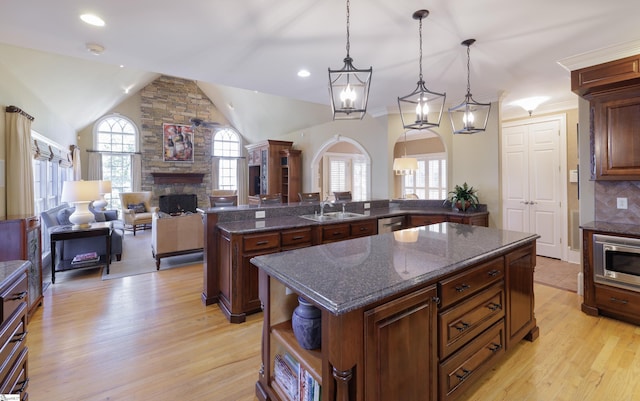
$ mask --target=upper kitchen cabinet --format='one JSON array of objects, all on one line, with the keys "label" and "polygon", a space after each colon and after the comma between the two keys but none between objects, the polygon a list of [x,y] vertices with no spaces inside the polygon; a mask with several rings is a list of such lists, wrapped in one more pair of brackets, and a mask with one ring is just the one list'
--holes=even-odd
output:
[{"label": "upper kitchen cabinet", "polygon": [[590,101],[590,110],[591,152],[593,156],[591,163],[591,179],[600,180],[640,180],[640,55],[572,71],[572,90]]}]

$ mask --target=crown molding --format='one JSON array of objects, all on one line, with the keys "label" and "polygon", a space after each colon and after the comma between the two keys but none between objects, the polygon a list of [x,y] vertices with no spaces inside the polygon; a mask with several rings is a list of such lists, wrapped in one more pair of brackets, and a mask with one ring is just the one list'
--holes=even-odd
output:
[{"label": "crown molding", "polygon": [[640,54],[640,39],[620,44],[602,48],[569,57],[557,61],[557,63],[569,72],[583,68],[629,57]]}]

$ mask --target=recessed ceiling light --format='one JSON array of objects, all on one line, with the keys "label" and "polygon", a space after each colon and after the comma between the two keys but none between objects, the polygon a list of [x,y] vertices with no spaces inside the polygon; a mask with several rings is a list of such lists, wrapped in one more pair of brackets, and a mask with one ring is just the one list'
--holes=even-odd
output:
[{"label": "recessed ceiling light", "polygon": [[297,75],[300,77],[305,78],[310,76],[311,75],[309,71],[305,69],[302,69],[298,71]]},{"label": "recessed ceiling light", "polygon": [[82,21],[83,21],[88,24],[101,27],[105,25],[105,21],[103,20],[99,17],[93,14],[82,14],[80,17]]}]

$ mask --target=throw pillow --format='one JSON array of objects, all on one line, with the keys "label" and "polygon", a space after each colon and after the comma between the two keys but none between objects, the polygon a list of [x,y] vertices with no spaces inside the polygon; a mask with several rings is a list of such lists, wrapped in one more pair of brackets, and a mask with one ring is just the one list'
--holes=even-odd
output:
[{"label": "throw pillow", "polygon": [[69,216],[75,211],[75,207],[71,207],[69,208],[65,208],[59,211],[56,216],[58,221],[58,224],[64,225],[68,225],[72,224],[69,220]]},{"label": "throw pillow", "polygon": [[103,212],[96,211],[94,210],[93,212],[95,219],[96,222],[106,222],[105,215]]},{"label": "throw pillow", "polygon": [[133,204],[129,204],[128,203],[127,208],[133,210],[135,214],[136,213],[142,213],[146,212],[146,209],[144,203],[140,202],[142,203]]}]

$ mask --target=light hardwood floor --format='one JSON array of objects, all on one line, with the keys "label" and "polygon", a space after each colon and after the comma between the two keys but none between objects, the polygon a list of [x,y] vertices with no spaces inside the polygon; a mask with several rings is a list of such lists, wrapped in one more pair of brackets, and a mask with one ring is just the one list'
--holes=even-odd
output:
[{"label": "light hardwood floor", "polygon": [[[28,328],[30,400],[90,401],[123,400],[206,400],[253,401],[255,383],[260,365],[260,338],[262,314],[252,315],[245,324],[229,325],[216,305],[206,307],[201,304],[202,266],[190,266],[120,279],[102,281],[98,270],[66,273],[45,293],[44,306],[37,311]],[[580,311],[581,298],[576,293],[536,283],[536,308],[540,337],[533,343],[523,341],[475,386],[462,396],[462,400],[493,401],[565,401],[640,400],[640,328],[610,319],[589,317]]]}]

